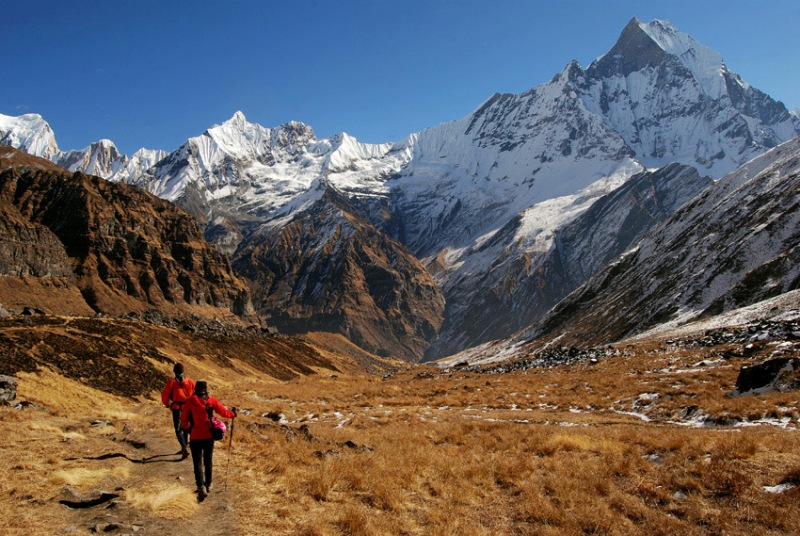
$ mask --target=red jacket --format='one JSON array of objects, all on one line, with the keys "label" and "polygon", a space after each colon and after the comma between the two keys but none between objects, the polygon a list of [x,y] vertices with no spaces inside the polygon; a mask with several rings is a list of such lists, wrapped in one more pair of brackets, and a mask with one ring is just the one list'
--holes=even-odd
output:
[{"label": "red jacket", "polygon": [[162,403],[172,409],[180,409],[183,404],[194,394],[195,386],[195,382],[189,378],[185,378],[179,383],[176,378],[171,378],[167,383],[162,393]]},{"label": "red jacket", "polygon": [[235,416],[234,412],[229,410],[213,397],[209,396],[207,400],[193,394],[182,409],[181,416],[181,425],[184,430],[189,429],[190,425],[190,415],[192,424],[190,439],[208,439],[212,438],[209,426],[207,407],[211,407],[218,414],[224,418],[231,418]]}]

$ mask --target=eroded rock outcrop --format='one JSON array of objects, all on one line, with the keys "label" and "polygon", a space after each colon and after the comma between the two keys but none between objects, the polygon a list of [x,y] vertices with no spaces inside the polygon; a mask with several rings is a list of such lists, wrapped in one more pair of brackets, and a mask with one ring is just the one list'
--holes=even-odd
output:
[{"label": "eroded rock outcrop", "polygon": [[[181,209],[142,190],[80,173],[72,173],[9,148],[0,148],[4,169],[0,173],[0,202],[6,209],[0,223],[0,266],[7,277],[18,278],[26,276],[42,279],[62,278],[65,285],[78,287],[85,303],[94,311],[115,315],[157,307],[169,313],[195,313],[203,316],[248,315],[251,311],[247,287],[234,273],[225,257],[205,241],[195,221]],[[61,312],[57,304],[50,302],[48,312]]]}]

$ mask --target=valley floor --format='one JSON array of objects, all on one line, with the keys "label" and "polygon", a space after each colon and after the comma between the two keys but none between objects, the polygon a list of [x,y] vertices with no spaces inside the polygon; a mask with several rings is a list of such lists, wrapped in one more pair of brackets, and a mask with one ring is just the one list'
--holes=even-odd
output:
[{"label": "valley floor", "polygon": [[[0,463],[7,473],[0,483],[0,524],[5,534],[283,534],[287,535],[680,534],[796,534],[800,525],[800,449],[798,426],[800,396],[797,390],[731,398],[739,368],[777,351],[777,343],[764,343],[753,356],[731,357],[730,348],[680,345],[664,341],[639,341],[613,357],[565,366],[495,374],[418,366],[372,375],[326,369],[280,381],[231,359],[230,368],[183,356],[190,374],[193,368],[212,378],[210,392],[225,404],[242,408],[231,442],[218,443],[215,455],[215,489],[202,504],[196,501],[190,460],[180,462],[168,412],[153,393],[133,399],[108,394],[47,369],[18,373],[20,406],[0,407],[4,436],[0,443]],[[75,503],[98,498],[109,499],[92,507],[74,508]]]}]

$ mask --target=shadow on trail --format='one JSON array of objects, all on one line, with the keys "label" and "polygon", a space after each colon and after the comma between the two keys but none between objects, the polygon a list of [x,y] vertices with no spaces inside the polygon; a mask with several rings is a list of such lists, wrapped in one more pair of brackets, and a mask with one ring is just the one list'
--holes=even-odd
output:
[{"label": "shadow on trail", "polygon": [[83,500],[60,500],[59,503],[73,509],[85,509],[100,505],[119,497],[119,494],[107,493],[103,493],[98,497],[93,499]]},{"label": "shadow on trail", "polygon": [[[124,453],[109,453],[98,456],[74,458],[66,458],[65,461],[86,460],[105,460],[115,458],[123,458],[133,463],[179,463],[185,460],[186,458],[181,457],[180,453],[176,454],[174,453],[162,454],[141,458],[133,458]],[[164,459],[162,458],[174,457],[177,456],[177,459]]]}]

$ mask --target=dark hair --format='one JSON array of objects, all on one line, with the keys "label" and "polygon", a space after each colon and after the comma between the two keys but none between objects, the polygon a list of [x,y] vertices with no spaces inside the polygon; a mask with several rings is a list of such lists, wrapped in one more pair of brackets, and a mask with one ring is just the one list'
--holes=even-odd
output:
[{"label": "dark hair", "polygon": [[195,394],[199,396],[199,395],[206,394],[208,391],[207,386],[207,382],[205,381],[198,381],[195,385]]},{"label": "dark hair", "polygon": [[184,370],[184,366],[180,363],[176,363],[174,366],[173,370],[176,376],[177,375],[183,374]]}]

